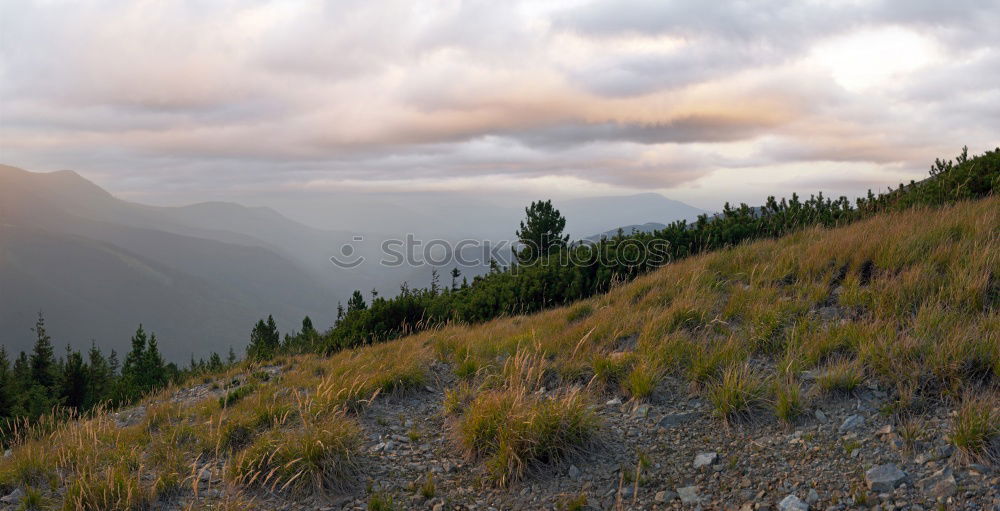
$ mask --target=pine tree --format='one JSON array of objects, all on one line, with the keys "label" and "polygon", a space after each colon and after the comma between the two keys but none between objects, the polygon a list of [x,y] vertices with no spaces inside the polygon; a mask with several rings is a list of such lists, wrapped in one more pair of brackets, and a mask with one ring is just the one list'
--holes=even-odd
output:
[{"label": "pine tree", "polygon": [[567,220],[552,205],[551,200],[533,202],[529,207],[525,208],[526,219],[520,223],[520,229],[515,232],[522,246],[521,250],[516,253],[518,259],[522,264],[546,257],[551,253],[567,244],[569,237],[562,234]]},{"label": "pine tree", "polygon": [[33,330],[36,334],[36,340],[30,360],[31,368],[31,376],[33,383],[47,390],[53,389],[55,385],[55,361],[53,348],[51,339],[46,332],[44,323],[44,319],[41,312],[39,312],[37,321]]},{"label": "pine tree", "polygon": [[221,358],[219,354],[213,351],[208,362],[208,370],[215,372],[220,371],[224,366]]},{"label": "pine tree", "polygon": [[131,348],[122,365],[119,394],[122,399],[127,401],[139,396],[144,392],[146,377],[142,374],[146,361],[147,337],[141,323],[131,341]]},{"label": "pine tree", "polygon": [[88,410],[110,399],[114,381],[114,374],[111,367],[94,341],[92,341],[92,345],[88,353],[88,362],[87,366],[88,376],[88,394],[85,402],[85,406]]},{"label": "pine tree", "polygon": [[316,333],[316,331],[314,327],[311,319],[309,316],[305,316],[302,321],[301,330],[301,334],[304,336],[310,336]]},{"label": "pine tree", "polygon": [[63,367],[60,389],[60,395],[64,406],[78,410],[83,410],[85,405],[85,401],[89,392],[89,388],[86,368],[80,352],[74,351],[67,345],[66,349],[67,353],[65,363]]},{"label": "pine tree", "polygon": [[251,337],[250,342],[247,348],[247,354],[249,358],[257,360],[266,360],[272,358],[275,354],[280,345],[280,336],[273,317],[269,315],[266,324],[264,320],[259,320],[251,332]]},{"label": "pine tree", "polygon": [[227,358],[227,365],[231,366],[235,364],[237,360],[237,357],[234,350],[232,346],[230,346]]},{"label": "pine tree", "polygon": [[367,306],[363,297],[363,296],[359,290],[355,290],[352,295],[347,305],[347,313],[349,314],[355,311],[365,310]]},{"label": "pine tree", "polygon": [[[12,377],[8,358],[5,346],[0,345],[0,419],[11,417],[14,408],[13,398]],[[0,427],[0,432],[2,432],[2,427]]]},{"label": "pine tree", "polygon": [[144,356],[142,367],[142,389],[143,393],[166,385],[169,379],[165,367],[165,362],[158,349],[158,344],[155,332],[150,336]]},{"label": "pine tree", "polygon": [[451,290],[454,291],[458,289],[458,278],[461,274],[460,270],[455,266],[451,272],[452,281],[451,279]]}]

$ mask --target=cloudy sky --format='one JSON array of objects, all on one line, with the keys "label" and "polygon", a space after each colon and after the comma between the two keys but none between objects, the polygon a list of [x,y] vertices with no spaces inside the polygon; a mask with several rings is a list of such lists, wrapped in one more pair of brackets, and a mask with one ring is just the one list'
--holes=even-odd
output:
[{"label": "cloudy sky", "polygon": [[120,195],[162,205],[214,198],[262,203],[324,193],[441,192],[588,196],[653,191],[711,210],[724,200],[757,202],[767,195],[822,190],[851,195],[922,176],[935,157],[955,155],[964,144],[976,153],[1000,144],[1000,2],[987,0],[793,1],[616,0],[603,2],[351,0],[321,1],[10,1],[0,3],[0,162],[36,170],[74,169]]}]

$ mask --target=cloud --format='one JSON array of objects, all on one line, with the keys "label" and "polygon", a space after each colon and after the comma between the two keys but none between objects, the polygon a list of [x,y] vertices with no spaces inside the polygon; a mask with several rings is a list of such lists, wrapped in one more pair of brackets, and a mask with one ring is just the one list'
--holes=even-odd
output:
[{"label": "cloud", "polygon": [[[1000,9],[995,3],[967,1],[725,2],[639,0],[543,3],[522,1],[384,2],[234,1],[201,3],[106,1],[79,3],[41,2],[5,3],[0,9],[0,156],[7,163],[42,169],[71,167],[137,194],[216,193],[230,199],[242,189],[298,190],[309,183],[371,183],[371,188],[419,180],[429,189],[476,189],[470,178],[510,186],[556,178],[592,183],[595,189],[669,190],[718,183],[712,177],[736,168],[756,173],[793,164],[823,168],[834,162],[890,171],[922,172],[931,157],[954,153],[964,143],[979,151],[997,144],[1000,70]],[[845,184],[864,176],[856,174],[830,176]],[[721,201],[730,190],[717,188]]]}]

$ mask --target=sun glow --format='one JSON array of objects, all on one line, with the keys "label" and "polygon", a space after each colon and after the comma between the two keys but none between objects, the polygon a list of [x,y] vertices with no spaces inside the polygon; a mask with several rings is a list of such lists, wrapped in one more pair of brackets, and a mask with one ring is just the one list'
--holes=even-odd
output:
[{"label": "sun glow", "polygon": [[897,27],[888,27],[857,32],[829,39],[818,44],[811,53],[809,61],[818,63],[827,69],[837,83],[849,91],[858,92],[886,84],[898,76],[918,70],[939,60],[942,55],[935,40],[913,31]]}]

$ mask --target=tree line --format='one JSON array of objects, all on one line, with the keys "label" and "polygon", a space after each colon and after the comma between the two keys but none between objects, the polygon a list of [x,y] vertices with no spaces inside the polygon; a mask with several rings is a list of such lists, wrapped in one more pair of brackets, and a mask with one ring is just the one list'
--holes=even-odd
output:
[{"label": "tree line", "polygon": [[188,366],[182,369],[176,364],[166,362],[160,353],[156,335],[145,331],[141,324],[131,339],[131,347],[122,360],[114,349],[106,356],[94,341],[86,354],[66,346],[65,356],[57,357],[53,341],[46,329],[44,316],[40,313],[33,329],[35,341],[30,354],[22,351],[11,361],[4,346],[0,346],[0,437],[11,428],[17,420],[33,421],[46,414],[67,415],[86,412],[101,406],[114,407],[133,402],[147,393],[164,387],[171,382],[179,382],[195,374],[220,371],[236,362],[236,353],[231,349],[225,362],[216,352],[207,360],[192,360]]}]

